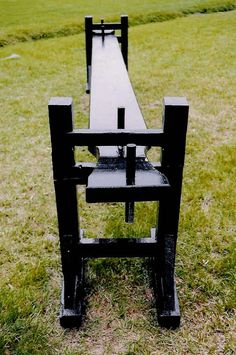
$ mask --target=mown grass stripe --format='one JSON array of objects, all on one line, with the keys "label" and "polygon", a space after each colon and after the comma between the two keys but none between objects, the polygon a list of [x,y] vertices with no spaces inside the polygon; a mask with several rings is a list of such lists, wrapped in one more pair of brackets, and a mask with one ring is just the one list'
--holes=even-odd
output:
[{"label": "mown grass stripe", "polygon": [[[23,27],[18,26],[11,32],[7,28],[5,34],[3,29],[0,35],[0,47],[2,47],[20,42],[25,42],[57,37],[64,37],[72,35],[78,34],[84,31],[84,24],[81,20],[76,23],[68,23],[56,28],[48,28],[48,25],[42,25],[34,30],[33,27]],[[135,26],[143,24],[154,23],[168,21],[181,17],[188,16],[194,14],[207,14],[211,13],[231,11],[236,9],[236,2],[228,2],[221,5],[214,6],[210,6],[196,5],[179,11],[171,12],[165,11],[161,11],[146,13],[134,13],[130,14],[129,19],[129,26]],[[106,21],[117,21],[117,16],[111,16],[106,17]]]}]

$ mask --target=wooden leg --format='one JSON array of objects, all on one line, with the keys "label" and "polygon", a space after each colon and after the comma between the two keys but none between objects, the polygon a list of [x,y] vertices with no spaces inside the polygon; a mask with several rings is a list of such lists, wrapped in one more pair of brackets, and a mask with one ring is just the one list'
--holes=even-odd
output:
[{"label": "wooden leg", "polygon": [[61,326],[65,328],[69,328],[78,327],[81,325],[83,312],[84,300],[84,262],[83,258],[79,258],[78,262],[79,266],[77,270],[77,274],[70,275],[64,274],[62,289],[61,298],[61,303],[60,322]]},{"label": "wooden leg", "polygon": [[160,202],[159,209],[159,218],[157,239],[158,247],[158,256],[154,260],[154,268],[155,284],[157,300],[158,321],[161,326],[168,328],[177,328],[180,324],[180,313],[175,283],[174,275],[175,259],[177,234],[173,232],[176,228],[176,223],[178,220],[178,210],[175,208],[173,199],[170,198]]},{"label": "wooden leg", "polygon": [[158,245],[158,256],[155,260],[155,265],[154,265],[158,303],[158,318],[160,325],[169,328],[175,328],[179,326],[180,322],[180,313],[174,277],[174,271],[176,247],[178,232],[178,227],[180,204],[181,196],[182,178],[185,154],[185,148],[188,117],[189,106],[186,98],[180,97],[164,97],[163,130],[167,138],[166,143],[161,152],[161,161],[162,171],[168,179],[171,187],[171,193],[162,200],[160,200],[159,211],[157,241]]},{"label": "wooden leg", "polygon": [[83,261],[82,257],[78,257],[77,255],[79,240],[79,225],[78,221],[77,198],[76,186],[62,181],[60,182],[56,181],[55,186],[58,218],[60,239],[61,259],[62,263],[63,283],[61,301],[61,305],[60,322],[63,327],[77,327],[80,325],[82,316],[83,292]]},{"label": "wooden leg", "polygon": [[159,244],[159,253],[163,253],[162,258],[159,254],[159,257],[154,259],[154,276],[157,305],[158,321],[161,327],[176,329],[180,324],[180,313],[178,300],[174,277],[174,254],[172,237],[166,237],[164,243],[164,244],[161,248]]}]

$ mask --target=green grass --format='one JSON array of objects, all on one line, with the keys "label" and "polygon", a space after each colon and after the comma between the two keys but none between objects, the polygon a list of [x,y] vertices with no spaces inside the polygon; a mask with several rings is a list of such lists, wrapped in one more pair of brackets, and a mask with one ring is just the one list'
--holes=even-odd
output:
[{"label": "green grass", "polygon": [[223,11],[228,11],[236,8],[236,4],[235,0],[187,0],[181,0],[175,1],[167,0],[150,0],[143,2],[137,0],[125,1],[126,0],[116,1],[112,0],[106,1],[101,1],[95,0],[91,1],[81,0],[60,1],[52,0],[45,1],[41,0],[33,2],[28,0],[23,0],[19,1],[15,0],[0,0],[0,21],[1,25],[0,32],[0,46],[7,45],[13,43],[44,38],[56,37],[75,34],[83,31],[84,21],[83,19],[85,15],[92,14],[96,21],[105,16],[107,20],[113,20],[117,18],[117,14],[127,13],[130,17],[130,26],[142,23],[159,22],[172,19],[194,13],[203,13]]},{"label": "green grass", "polygon": [[[64,331],[59,327],[58,316],[60,297],[60,261],[55,203],[52,179],[47,103],[51,96],[73,96],[74,102],[76,127],[86,127],[88,115],[88,97],[84,94],[85,82],[84,34],[63,38],[10,45],[0,50],[0,59],[15,53],[21,56],[17,59],[0,60],[1,81],[0,92],[3,102],[1,110],[1,189],[0,328],[0,353],[15,354],[234,354],[236,350],[235,327],[235,270],[235,177],[236,173],[235,130],[235,61],[236,11],[222,13],[199,16],[191,16],[157,24],[144,25],[131,28],[129,37],[130,49],[130,75],[141,106],[149,127],[160,127],[163,96],[187,96],[190,103],[190,113],[176,269],[177,284],[182,312],[181,329],[174,331],[160,329],[156,322],[153,296],[149,285],[146,262],[138,259],[105,259],[90,261],[88,267],[88,305],[86,319],[81,330]],[[93,205],[87,206],[81,198],[81,225],[90,233],[104,233],[108,236],[117,230],[124,236],[128,233],[144,233],[148,224],[153,225],[155,217],[145,208],[148,218],[142,225],[136,223],[130,232],[122,221],[123,211],[122,206],[98,206],[92,216]],[[85,150],[81,154],[83,161],[89,157]],[[109,218],[109,211],[113,211],[114,219]],[[78,193],[83,196],[83,188]]]}]

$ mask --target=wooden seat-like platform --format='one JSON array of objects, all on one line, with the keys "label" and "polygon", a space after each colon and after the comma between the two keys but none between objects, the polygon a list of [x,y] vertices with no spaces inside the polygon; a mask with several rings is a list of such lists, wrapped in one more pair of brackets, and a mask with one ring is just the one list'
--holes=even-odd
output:
[{"label": "wooden seat-like platform", "polygon": [[114,159],[100,158],[98,164],[89,177],[86,192],[86,202],[118,202],[141,201],[156,201],[165,195],[170,188],[169,182],[165,176],[156,170],[154,168],[151,164],[144,159],[140,158],[136,160],[135,185],[127,185],[126,178],[126,164],[125,159],[119,158]]}]

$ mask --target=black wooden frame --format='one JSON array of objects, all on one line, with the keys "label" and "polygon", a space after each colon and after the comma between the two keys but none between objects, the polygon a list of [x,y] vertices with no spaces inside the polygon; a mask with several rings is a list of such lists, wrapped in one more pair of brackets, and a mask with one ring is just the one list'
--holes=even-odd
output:
[{"label": "black wooden frame", "polygon": [[[158,130],[128,130],[124,129],[103,131],[86,129],[73,129],[72,97],[53,97],[49,103],[49,118],[51,135],[53,174],[55,189],[60,241],[63,281],[60,322],[63,327],[77,327],[81,324],[84,293],[84,259],[90,257],[152,257],[159,325],[166,327],[176,328],[180,322],[180,313],[174,277],[175,258],[179,216],[184,159],[189,106],[185,98],[173,97],[164,98],[163,128]],[[80,184],[87,185],[89,177],[96,167],[95,163],[76,163],[74,156],[74,146],[104,145],[111,146],[124,146],[130,143],[143,146],[161,146],[161,162],[157,164],[149,164],[163,175],[167,182],[168,188],[161,188],[155,195],[155,186],[141,186],[130,185],[131,191],[127,201],[148,200],[154,200],[159,201],[159,213],[157,221],[158,228],[153,228],[149,236],[143,236],[143,238],[111,239],[102,238],[92,239],[85,238],[79,226],[79,220],[76,185]],[[94,30],[108,30],[121,29],[121,36],[119,40],[122,44],[121,49],[127,67],[128,51],[128,43],[127,38],[128,20],[127,16],[122,16],[121,23],[109,24],[93,24],[92,17],[86,17],[85,21],[86,37],[86,47],[88,92],[90,88],[90,69],[92,52],[91,43]],[[125,198],[121,201],[126,201],[127,192],[118,187],[118,195]],[[143,159],[138,162],[142,169]]]}]

